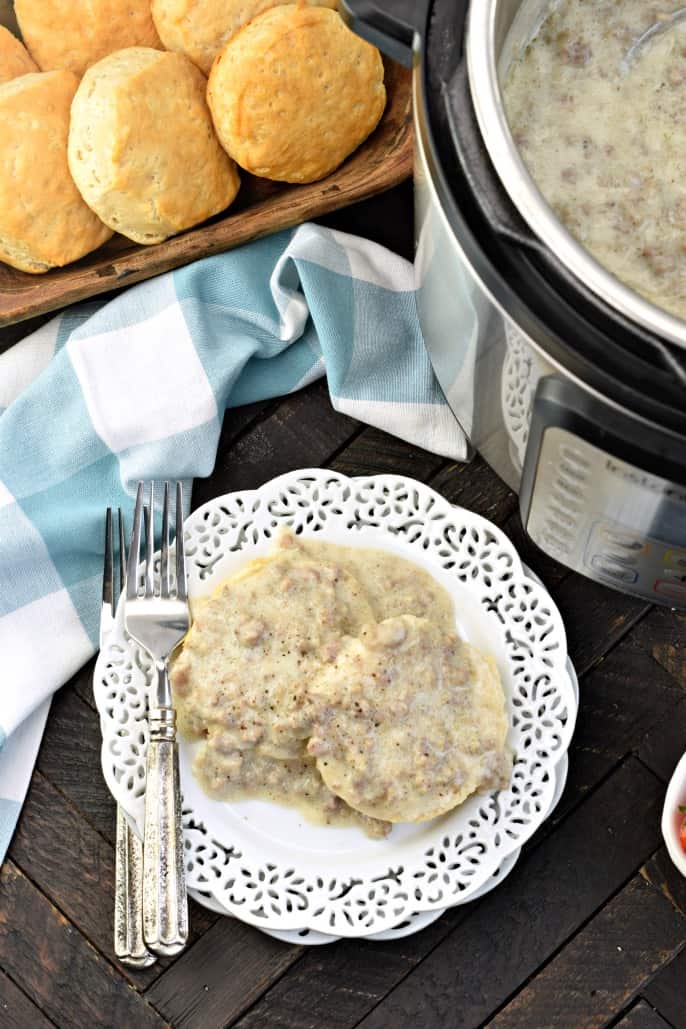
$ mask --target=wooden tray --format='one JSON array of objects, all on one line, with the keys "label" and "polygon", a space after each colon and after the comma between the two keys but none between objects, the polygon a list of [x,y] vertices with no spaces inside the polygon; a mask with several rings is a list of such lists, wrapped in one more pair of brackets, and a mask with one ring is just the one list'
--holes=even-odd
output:
[{"label": "wooden tray", "polygon": [[310,185],[292,186],[260,180],[243,173],[240,194],[227,213],[164,243],[148,247],[140,246],[118,235],[100,249],[77,262],[41,275],[29,275],[0,263],[0,326],[7,325],[146,279],[204,257],[230,249],[248,241],[303,222],[369,197],[395,186],[411,175],[413,155],[412,141],[410,73],[397,63],[386,61],[387,108],[377,130],[336,172],[326,179]]}]

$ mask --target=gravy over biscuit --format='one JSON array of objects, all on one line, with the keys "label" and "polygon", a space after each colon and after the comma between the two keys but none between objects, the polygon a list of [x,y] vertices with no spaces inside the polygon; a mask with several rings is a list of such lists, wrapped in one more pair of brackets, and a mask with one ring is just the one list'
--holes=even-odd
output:
[{"label": "gravy over biscuit", "polygon": [[335,545],[285,532],[270,555],[253,561],[210,596],[194,603],[194,623],[171,673],[182,733],[200,742],[193,769],[204,789],[218,799],[262,798],[295,806],[311,821],[331,825],[354,824],[373,836],[386,835],[392,821],[422,821],[451,808],[475,790],[493,789],[508,782],[511,764],[506,748],[507,722],[503,695],[495,665],[457,637],[451,597],[425,570],[389,551]]}]

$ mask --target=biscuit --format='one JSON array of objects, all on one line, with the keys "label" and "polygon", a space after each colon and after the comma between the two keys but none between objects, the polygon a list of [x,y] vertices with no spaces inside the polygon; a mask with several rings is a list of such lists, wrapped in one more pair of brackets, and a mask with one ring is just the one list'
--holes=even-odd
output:
[{"label": "biscuit", "polygon": [[83,198],[108,226],[140,244],[157,243],[224,210],[234,199],[240,185],[236,167],[221,147],[215,135],[205,97],[206,79],[185,56],[146,48],[129,48],[109,55],[86,72],[73,100],[68,152],[70,169]]},{"label": "biscuit", "polygon": [[236,576],[226,581],[213,596],[194,609],[194,623],[172,673],[180,726],[188,735],[202,736],[209,726],[220,733],[224,752],[254,746],[269,757],[285,759],[302,757],[303,741],[309,734],[307,684],[320,667],[322,648],[335,643],[345,632],[357,632],[373,614],[354,576],[329,563],[309,561],[296,551],[286,550],[252,562]]},{"label": "biscuit", "polygon": [[425,821],[460,805],[474,791],[488,791],[507,786],[512,772],[512,760],[506,746],[508,727],[504,696],[495,664],[452,634],[446,634],[427,620],[403,614],[366,628],[360,639],[346,638],[333,664],[327,666],[309,691],[316,717],[308,748],[327,787],[354,809],[374,818],[395,822]]},{"label": "biscuit", "polygon": [[[152,15],[158,33],[166,49],[184,53],[208,76],[215,58],[226,43],[238,30],[267,8],[290,0],[152,0]],[[335,8],[338,0],[308,0],[312,4]]]},{"label": "biscuit", "polygon": [[229,41],[215,60],[208,83],[208,100],[218,137],[229,154],[246,170],[264,178],[297,183],[316,181],[331,173],[373,130],[380,120],[386,101],[383,64],[378,50],[350,32],[337,12],[324,7],[310,7],[300,4],[269,8],[244,27]]},{"label": "biscuit", "polygon": [[67,160],[67,145],[70,105],[79,81],[70,71],[26,74],[0,86],[0,246],[0,260],[26,272],[41,273],[75,260],[94,250],[111,237],[112,233],[84,203],[70,175]]},{"label": "biscuit", "polygon": [[0,25],[0,85],[22,75],[40,71],[22,43],[10,32],[4,26]]},{"label": "biscuit", "polygon": [[81,76],[87,68],[105,56],[119,49],[136,46],[146,46],[163,49],[153,23],[149,0],[40,0],[15,0],[15,11],[26,46],[42,70],[67,69]]}]

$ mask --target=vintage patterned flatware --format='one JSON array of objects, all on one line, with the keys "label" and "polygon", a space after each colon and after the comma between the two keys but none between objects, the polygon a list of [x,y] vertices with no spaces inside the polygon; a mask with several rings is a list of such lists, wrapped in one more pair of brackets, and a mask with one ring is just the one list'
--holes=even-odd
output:
[{"label": "vintage patterned flatware", "polygon": [[[121,808],[117,804],[116,827],[114,934],[114,951],[118,960],[127,965],[138,968],[148,967],[156,961],[155,955],[148,950],[144,942],[142,915],[143,869],[143,844],[131,828]],[[102,647],[113,626],[117,600],[117,590],[120,594],[125,590],[126,576],[126,552],[122,512],[118,510],[118,586],[115,574],[115,551],[112,512],[111,508],[106,509],[105,551],[100,629],[100,643]]]},{"label": "vintage patterned flatware", "polygon": [[[129,558],[124,614],[126,631],[151,656],[155,666],[155,679],[150,698],[148,716],[149,734],[146,778],[143,889],[143,927],[146,944],[157,954],[175,955],[185,947],[188,936],[188,911],[183,854],[176,721],[168,674],[168,660],[190,627],[190,613],[187,599],[181,483],[176,484],[175,582],[172,583],[169,540],[169,483],[164,489],[159,577],[154,572],[154,497],[151,483],[149,506],[143,503],[144,485],[139,482]],[[141,540],[144,521],[146,541],[142,584],[139,577]]]}]

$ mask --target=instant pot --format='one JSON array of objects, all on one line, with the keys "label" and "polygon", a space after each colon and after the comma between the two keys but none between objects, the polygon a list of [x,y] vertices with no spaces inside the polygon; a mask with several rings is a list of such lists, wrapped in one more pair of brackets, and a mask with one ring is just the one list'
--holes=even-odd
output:
[{"label": "instant pot", "polygon": [[591,579],[650,601],[686,610],[686,324],[641,298],[603,269],[572,237],[545,202],[516,151],[504,112],[499,84],[511,61],[537,30],[551,0],[418,0],[399,18],[399,4],[345,0],[342,5],[352,27],[391,56],[413,66],[416,173],[416,268],[418,307],[425,341],[436,373],[453,412],[473,445],[519,495],[522,521],[530,537],[547,554]]}]

